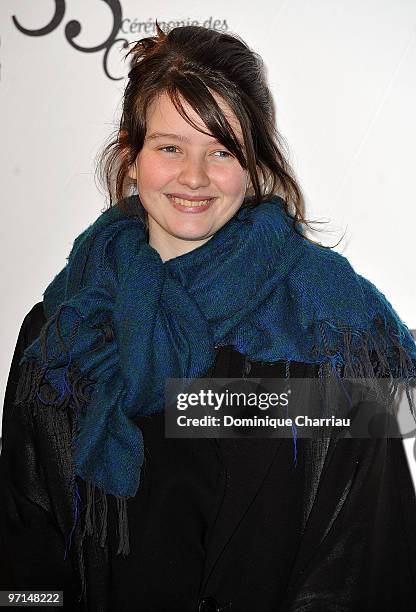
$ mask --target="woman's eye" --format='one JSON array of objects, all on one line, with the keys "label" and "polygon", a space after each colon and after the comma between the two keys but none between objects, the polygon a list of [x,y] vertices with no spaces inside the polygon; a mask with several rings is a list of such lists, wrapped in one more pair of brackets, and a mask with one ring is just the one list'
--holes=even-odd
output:
[{"label": "woman's eye", "polygon": [[[165,151],[168,153],[176,153],[177,151],[177,147],[173,145],[169,145],[167,146],[161,147],[160,150]],[[173,151],[170,149],[174,149]]]},{"label": "woman's eye", "polygon": [[[173,154],[178,152],[178,148],[174,145],[168,145],[161,147],[158,149],[167,153]],[[214,152],[213,151],[213,155],[225,159],[233,157],[228,151],[224,150],[219,150]]]},{"label": "woman's eye", "polygon": [[221,157],[228,158],[233,156],[227,151],[223,150],[218,150],[220,151],[217,151],[213,154],[223,154],[218,156]]}]

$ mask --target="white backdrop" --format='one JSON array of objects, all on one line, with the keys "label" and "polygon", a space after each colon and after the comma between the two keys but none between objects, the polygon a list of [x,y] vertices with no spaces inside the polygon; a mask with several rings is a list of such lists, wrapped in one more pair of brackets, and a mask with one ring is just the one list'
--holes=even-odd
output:
[{"label": "white backdrop", "polygon": [[[96,218],[107,202],[93,181],[94,158],[115,126],[128,66],[122,62],[123,44],[153,33],[154,21],[204,25],[238,33],[264,57],[276,103],[278,126],[290,145],[291,159],[306,197],[309,218],[330,219],[329,232],[319,238],[333,245],[346,229],[346,236],[337,249],[347,256],[357,271],[373,281],[392,303],[408,326],[416,329],[413,238],[416,224],[416,209],[413,196],[416,89],[416,3],[412,0],[260,0],[243,8],[241,0],[211,0],[210,4],[188,0],[169,5],[159,0],[140,2],[132,0],[2,0],[0,4],[0,56],[2,215],[0,250],[3,315],[1,321],[0,389],[3,393],[19,328],[24,316],[42,296],[44,288],[64,264],[75,236]],[[404,442],[415,481],[414,439]]]}]

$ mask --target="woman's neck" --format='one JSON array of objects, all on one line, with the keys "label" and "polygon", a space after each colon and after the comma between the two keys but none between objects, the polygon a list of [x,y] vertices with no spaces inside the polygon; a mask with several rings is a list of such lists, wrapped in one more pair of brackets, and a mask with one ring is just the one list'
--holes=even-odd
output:
[{"label": "woman's neck", "polygon": [[197,240],[185,239],[169,234],[163,230],[159,231],[149,226],[148,237],[149,245],[158,252],[163,262],[167,261],[189,252],[197,248],[207,242],[212,236]]},{"label": "woman's neck", "polygon": [[149,231],[149,245],[158,252],[162,261],[167,261],[174,258],[194,250],[207,242],[212,237],[205,238],[201,240],[185,240],[181,238],[177,238],[176,236],[169,236],[168,240],[159,236],[153,237]]}]

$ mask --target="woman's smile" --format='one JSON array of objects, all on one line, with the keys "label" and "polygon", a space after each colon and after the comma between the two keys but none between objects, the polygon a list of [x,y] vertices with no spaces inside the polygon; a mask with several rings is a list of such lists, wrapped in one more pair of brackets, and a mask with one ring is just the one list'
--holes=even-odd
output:
[{"label": "woman's smile", "polygon": [[207,210],[213,203],[215,199],[214,197],[208,198],[199,198],[196,196],[188,196],[187,198],[181,197],[171,194],[166,194],[167,198],[174,208],[181,212],[194,214],[197,213],[201,213]]}]

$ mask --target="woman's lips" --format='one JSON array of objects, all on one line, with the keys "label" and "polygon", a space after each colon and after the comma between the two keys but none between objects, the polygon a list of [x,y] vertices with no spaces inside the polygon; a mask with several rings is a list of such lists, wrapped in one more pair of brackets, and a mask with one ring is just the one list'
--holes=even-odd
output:
[{"label": "woman's lips", "polygon": [[194,199],[190,200],[184,198],[180,198],[169,194],[167,194],[167,198],[173,206],[173,207],[182,212],[189,213],[199,213],[203,212],[209,208],[212,204],[215,199],[216,198],[212,198],[203,200]]}]

